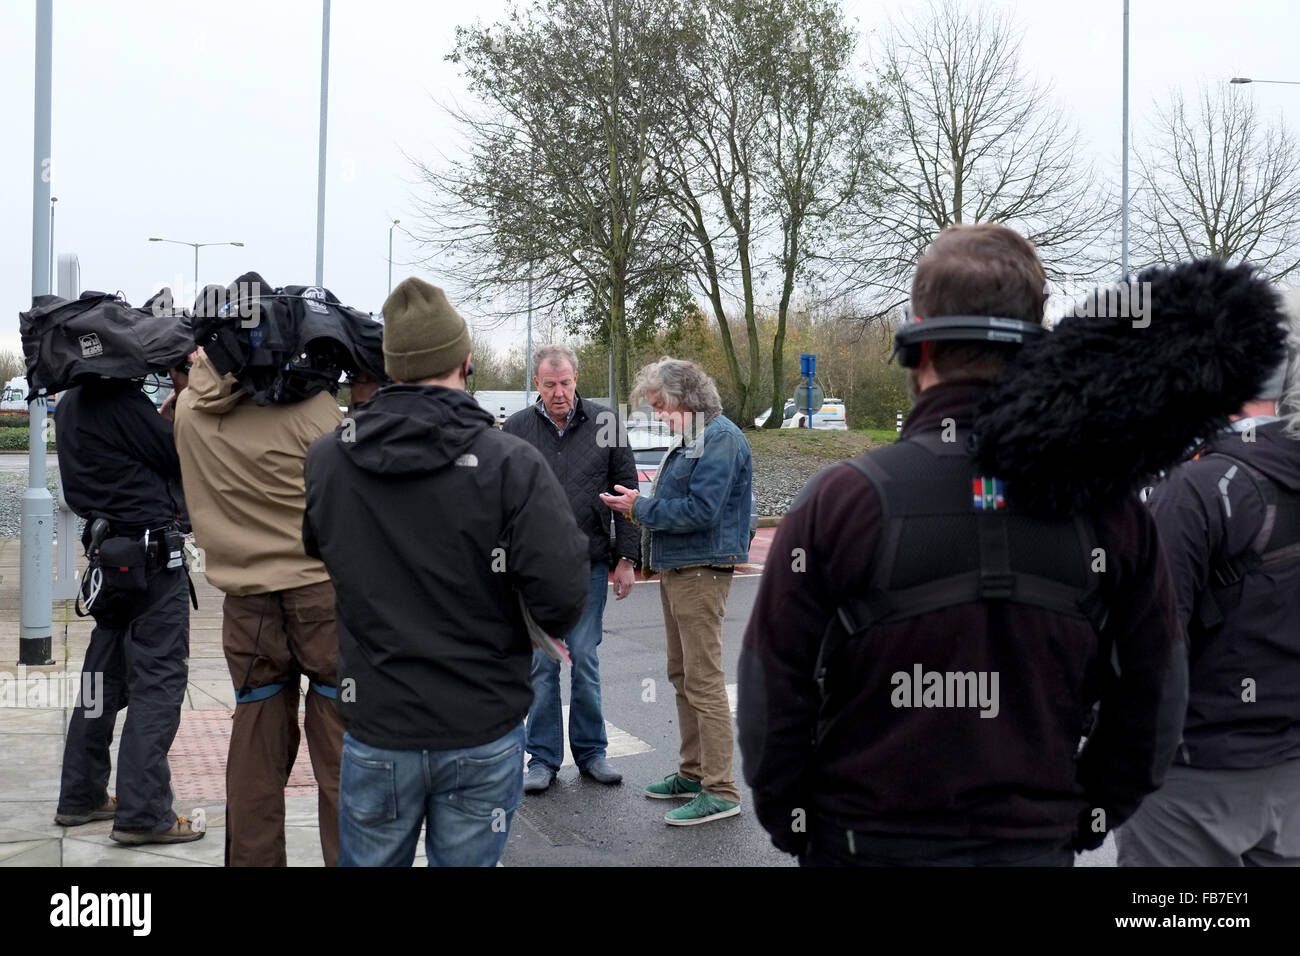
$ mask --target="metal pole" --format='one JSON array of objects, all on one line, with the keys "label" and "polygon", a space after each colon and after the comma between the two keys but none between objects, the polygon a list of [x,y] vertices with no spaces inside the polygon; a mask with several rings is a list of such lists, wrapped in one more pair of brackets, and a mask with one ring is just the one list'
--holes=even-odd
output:
[{"label": "metal pole", "polygon": [[[528,311],[526,345],[526,357],[525,406],[530,405],[532,401],[531,394],[531,385],[533,374],[532,363],[533,359],[532,338],[533,314],[533,265],[531,253],[531,238],[527,281]],[[530,203],[535,200],[536,153],[532,151],[530,169]]]},{"label": "metal pole", "polygon": [[1122,280],[1127,283],[1129,276],[1129,191],[1128,187],[1129,137],[1128,101],[1129,97],[1129,0],[1124,0],[1123,10],[1123,90],[1122,121],[1123,125],[1122,140],[1122,227],[1121,256]]},{"label": "metal pole", "polygon": [[319,135],[316,258],[315,284],[319,287],[323,286],[324,222],[326,160],[328,82],[330,11],[330,0],[323,0],[321,75]]},{"label": "metal pole", "polygon": [[389,233],[388,256],[388,291],[390,295],[392,291],[392,254],[393,232],[394,226],[390,225]]},{"label": "metal pole", "polygon": [[54,264],[55,255],[54,242],[54,222],[55,204],[58,202],[57,197],[50,197],[50,227],[49,250],[49,274],[47,290],[49,294],[55,294],[56,278]]},{"label": "metal pole", "polygon": [[[29,486],[23,498],[20,553],[21,623],[18,663],[26,665],[53,664],[51,653],[53,522],[53,500],[46,486],[46,451],[45,444],[46,400],[42,395],[29,403]],[[51,208],[52,43],[53,21],[52,0],[36,0],[33,180],[32,297],[46,294],[51,287],[47,254],[51,240],[47,209]]]},{"label": "metal pole", "polygon": [[528,311],[526,345],[526,393],[525,406],[530,405],[532,401],[531,394],[531,384],[533,373],[532,363],[533,359],[532,338],[533,312],[533,287],[532,264],[530,259],[528,277]]},{"label": "metal pole", "polygon": [[198,260],[200,244],[194,244],[194,299],[197,300],[199,293],[199,281]]}]

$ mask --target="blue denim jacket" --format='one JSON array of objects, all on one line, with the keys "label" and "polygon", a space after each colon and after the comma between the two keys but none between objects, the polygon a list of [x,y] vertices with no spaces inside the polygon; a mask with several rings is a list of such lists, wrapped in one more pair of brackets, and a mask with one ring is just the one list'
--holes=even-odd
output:
[{"label": "blue denim jacket", "polygon": [[707,423],[701,434],[682,448],[674,449],[660,469],[653,497],[639,497],[633,504],[632,517],[650,532],[650,565],[656,572],[697,564],[737,565],[748,561],[752,466],[750,445],[736,425],[720,414]]}]

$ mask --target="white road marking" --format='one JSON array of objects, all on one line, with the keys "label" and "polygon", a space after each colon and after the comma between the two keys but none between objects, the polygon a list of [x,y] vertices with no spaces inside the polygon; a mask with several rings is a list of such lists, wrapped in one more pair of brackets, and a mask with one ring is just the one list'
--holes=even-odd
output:
[{"label": "white road marking", "polygon": [[[653,749],[649,744],[605,720],[605,729],[608,743],[607,750],[607,757],[612,759],[651,751]],[[562,766],[575,766],[570,750],[568,739],[568,721],[570,708],[566,705],[562,707],[563,745],[564,758]]]}]

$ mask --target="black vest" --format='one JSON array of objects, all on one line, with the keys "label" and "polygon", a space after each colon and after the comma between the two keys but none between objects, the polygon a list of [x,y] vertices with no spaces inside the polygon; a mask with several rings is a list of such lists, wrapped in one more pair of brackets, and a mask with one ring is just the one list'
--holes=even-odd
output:
[{"label": "black vest", "polygon": [[1071,617],[1088,620],[1099,634],[1107,616],[1100,592],[1099,555],[1092,521],[1083,514],[1055,520],[1018,513],[1005,496],[999,479],[980,475],[967,447],[965,431],[929,430],[848,462],[870,481],[880,502],[882,527],[869,578],[858,595],[837,609],[823,638],[814,673],[823,698],[822,723],[834,708],[825,681],[837,651],[849,642],[861,640],[878,625],[978,601],[1007,601],[1038,606]]}]

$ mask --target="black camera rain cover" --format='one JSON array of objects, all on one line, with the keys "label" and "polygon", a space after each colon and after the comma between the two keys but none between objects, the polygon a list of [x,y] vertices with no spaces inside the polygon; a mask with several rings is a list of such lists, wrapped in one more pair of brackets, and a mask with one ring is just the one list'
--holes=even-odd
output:
[{"label": "black camera rain cover", "polygon": [[324,390],[337,391],[341,375],[364,371],[383,381],[382,325],[363,312],[342,305],[330,290],[313,286],[272,287],[257,273],[246,273],[226,289],[210,286],[195,309],[194,337],[219,372],[232,374],[257,405],[284,404],[300,401]]},{"label": "black camera rain cover", "polygon": [[343,347],[343,370],[350,374],[364,372],[379,381],[386,380],[382,350],[382,325],[364,312],[341,304],[335,295],[327,289],[307,286],[288,286],[281,290],[291,312],[297,319],[300,361],[303,354],[321,364],[329,359],[330,341]]},{"label": "black camera rain cover", "polygon": [[166,371],[182,363],[193,348],[193,338],[187,318],[173,308],[170,291],[164,288],[140,308],[133,308],[118,296],[101,293],[85,293],[75,300],[51,295],[34,297],[31,310],[19,314],[30,400],[38,395],[57,393],[75,385],[85,376],[128,380]]}]

